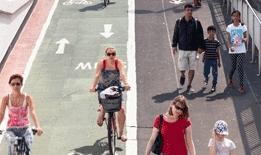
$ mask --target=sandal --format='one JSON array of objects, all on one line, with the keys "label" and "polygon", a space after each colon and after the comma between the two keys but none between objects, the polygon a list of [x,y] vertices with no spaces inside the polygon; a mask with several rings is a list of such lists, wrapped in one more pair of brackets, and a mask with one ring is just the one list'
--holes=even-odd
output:
[{"label": "sandal", "polygon": [[122,136],[118,136],[117,139],[123,141],[121,142],[126,142],[127,141],[127,137],[124,135],[120,135]]}]

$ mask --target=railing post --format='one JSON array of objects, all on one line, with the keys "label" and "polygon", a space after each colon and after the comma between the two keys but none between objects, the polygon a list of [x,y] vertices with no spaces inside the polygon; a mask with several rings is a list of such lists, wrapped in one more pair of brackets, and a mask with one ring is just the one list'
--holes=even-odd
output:
[{"label": "railing post", "polygon": [[[261,72],[260,74],[261,70],[261,44],[259,44],[258,55],[258,72],[257,76],[260,76]],[[259,36],[260,35],[261,36],[261,28],[259,32],[260,32]]]},{"label": "railing post", "polygon": [[230,2],[230,0],[226,0],[227,10],[227,14],[228,14]]},{"label": "railing post", "polygon": [[254,63],[255,47],[255,32],[254,34],[255,30],[255,25],[254,27],[255,23],[255,19],[253,14],[253,23],[252,28],[253,32],[252,41],[252,58],[251,63]]},{"label": "railing post", "polygon": [[231,3],[231,11],[230,14],[233,10],[233,4],[234,0],[232,0]]}]

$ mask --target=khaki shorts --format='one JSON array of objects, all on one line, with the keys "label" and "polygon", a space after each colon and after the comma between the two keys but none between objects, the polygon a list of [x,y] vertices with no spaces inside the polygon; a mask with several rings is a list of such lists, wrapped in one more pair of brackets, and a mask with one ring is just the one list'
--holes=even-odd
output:
[{"label": "khaki shorts", "polygon": [[178,63],[178,67],[180,71],[191,70],[195,70],[196,68],[196,53],[198,52],[194,51],[189,51],[179,50]]}]

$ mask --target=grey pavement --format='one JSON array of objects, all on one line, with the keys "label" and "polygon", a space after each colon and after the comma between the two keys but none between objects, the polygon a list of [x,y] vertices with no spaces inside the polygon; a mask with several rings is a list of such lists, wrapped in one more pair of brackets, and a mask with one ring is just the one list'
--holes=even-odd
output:
[{"label": "grey pavement", "polygon": [[[192,85],[196,90],[194,94],[190,95],[184,94],[188,99],[189,104],[193,130],[193,135],[196,148],[198,154],[203,155],[208,154],[207,144],[211,134],[211,130],[215,121],[219,119],[226,120],[229,125],[230,133],[229,137],[237,144],[236,154],[257,155],[261,154],[260,148],[261,146],[260,140],[261,134],[260,125],[260,108],[259,104],[260,100],[259,94],[260,90],[260,79],[250,66],[255,64],[246,63],[247,89],[247,93],[243,95],[239,94],[237,90],[239,88],[231,89],[227,88],[226,83],[226,76],[230,65],[230,61],[226,49],[223,35],[225,23],[221,21],[223,16],[227,16],[220,9],[225,7],[221,5],[222,1],[203,1],[203,7],[194,10],[194,16],[200,20],[206,33],[206,27],[213,24],[219,28],[218,38],[221,42],[224,49],[222,51],[222,66],[219,70],[219,75],[217,91],[214,93],[210,93],[210,86],[203,88],[203,84],[202,65],[201,61],[198,62],[197,71]],[[174,67],[177,60],[177,56],[173,62],[170,50],[170,43],[168,39],[168,34],[172,38],[174,23],[179,17],[183,15],[183,4],[177,5],[168,3],[168,1],[164,1],[163,6],[161,1],[152,1],[147,0],[143,1],[136,1],[136,28],[137,54],[136,58],[137,64],[138,110],[138,154],[143,154],[146,144],[151,133],[151,129],[155,115],[165,112],[171,100],[181,92],[177,90],[177,81]],[[166,28],[166,22],[164,18],[164,12],[167,19],[169,34]]]}]

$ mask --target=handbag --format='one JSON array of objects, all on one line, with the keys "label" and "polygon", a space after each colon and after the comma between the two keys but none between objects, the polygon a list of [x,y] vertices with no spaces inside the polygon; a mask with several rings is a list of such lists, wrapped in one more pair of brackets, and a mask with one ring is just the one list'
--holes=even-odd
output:
[{"label": "handbag", "polygon": [[158,126],[159,130],[159,131],[155,141],[152,147],[152,152],[155,154],[160,154],[162,149],[163,143],[161,132],[162,125],[163,119],[163,114],[161,114],[160,117],[159,128]]}]

